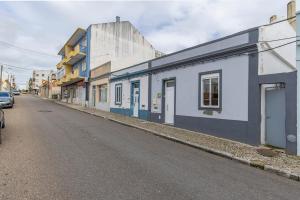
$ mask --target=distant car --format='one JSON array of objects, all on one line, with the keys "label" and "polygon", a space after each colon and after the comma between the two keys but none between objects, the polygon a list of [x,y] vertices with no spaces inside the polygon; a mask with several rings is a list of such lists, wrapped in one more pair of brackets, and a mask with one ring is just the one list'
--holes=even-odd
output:
[{"label": "distant car", "polygon": [[16,90],[14,90],[12,91],[13,95],[17,95],[15,96],[20,95],[20,91]]},{"label": "distant car", "polygon": [[2,143],[1,134],[2,130],[1,129],[4,128],[5,128],[5,119],[3,110],[0,108],[0,144]]},{"label": "distant car", "polygon": [[0,104],[1,108],[12,108],[14,104],[14,99],[10,92],[2,92],[4,91],[0,92]]}]

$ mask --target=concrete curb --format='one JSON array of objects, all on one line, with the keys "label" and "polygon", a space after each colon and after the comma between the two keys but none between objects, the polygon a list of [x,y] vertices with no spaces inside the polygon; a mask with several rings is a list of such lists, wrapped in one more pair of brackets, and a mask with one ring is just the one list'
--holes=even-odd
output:
[{"label": "concrete curb", "polygon": [[148,129],[134,125],[126,123],[122,121],[106,117],[93,113],[87,111],[82,109],[78,109],[64,104],[56,101],[52,101],[54,102],[59,105],[60,105],[79,111],[99,117],[118,123],[129,127],[136,128],[157,136],[163,138],[179,143],[193,147],[212,154],[236,161],[243,164],[263,170],[295,181],[300,181],[300,175],[292,173],[292,172],[264,164],[255,160],[248,160],[243,158],[237,157],[230,153],[207,147],[208,146],[201,145],[187,141],[184,141],[174,137],[164,134]]}]

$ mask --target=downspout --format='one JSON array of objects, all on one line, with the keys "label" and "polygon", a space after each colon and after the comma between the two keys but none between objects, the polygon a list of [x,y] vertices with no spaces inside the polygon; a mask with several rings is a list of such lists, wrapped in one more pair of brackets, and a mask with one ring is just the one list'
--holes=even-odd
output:
[{"label": "downspout", "polygon": [[[296,45],[296,58],[297,76],[297,155],[300,156],[300,82],[298,78],[299,76],[300,78],[300,42],[297,42]],[[297,17],[296,24],[297,22],[296,31],[296,35],[299,36],[300,34],[300,20],[299,22],[300,16],[300,11],[297,11],[296,16]]]}]

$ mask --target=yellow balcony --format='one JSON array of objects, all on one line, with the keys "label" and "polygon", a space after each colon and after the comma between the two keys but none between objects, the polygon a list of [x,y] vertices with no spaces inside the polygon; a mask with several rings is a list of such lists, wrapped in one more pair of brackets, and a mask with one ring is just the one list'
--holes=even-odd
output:
[{"label": "yellow balcony", "polygon": [[63,83],[61,79],[59,80],[57,80],[56,84],[58,85],[56,86],[61,86]]},{"label": "yellow balcony", "polygon": [[79,69],[77,69],[72,72],[74,73],[71,73],[70,78],[73,80],[79,78]]},{"label": "yellow balcony", "polygon": [[76,45],[72,51],[70,51],[62,61],[63,61],[63,64],[72,65],[74,64],[86,56],[86,48],[79,44],[77,45]]},{"label": "yellow balcony", "polygon": [[56,66],[57,66],[57,69],[60,69],[64,67],[64,63],[66,62],[67,58],[62,59]]},{"label": "yellow balcony", "polygon": [[67,75],[66,75],[61,79],[62,83],[65,83],[70,81],[71,79],[69,74]]},{"label": "yellow balcony", "polygon": [[57,69],[61,69],[63,66],[63,64],[61,60],[57,65],[56,64]]}]

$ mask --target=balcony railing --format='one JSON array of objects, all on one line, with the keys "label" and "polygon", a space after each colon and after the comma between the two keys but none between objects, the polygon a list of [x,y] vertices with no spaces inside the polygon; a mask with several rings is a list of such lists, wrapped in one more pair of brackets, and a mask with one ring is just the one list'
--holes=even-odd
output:
[{"label": "balcony railing", "polygon": [[73,50],[68,53],[56,66],[57,66],[57,69],[61,69],[64,65],[72,65],[74,64],[86,56],[86,46],[80,45],[82,44],[77,44],[73,49]]},{"label": "balcony railing", "polygon": [[58,80],[57,80],[56,84],[59,86],[61,86],[63,84],[62,79]]},{"label": "balcony railing", "polygon": [[71,80],[70,74],[65,75],[61,80],[63,84],[64,83],[65,83]]},{"label": "balcony railing", "polygon": [[74,70],[72,74],[71,72],[70,78],[73,79],[79,78],[79,69],[78,68]]},{"label": "balcony railing", "polygon": [[74,64],[86,56],[86,47],[83,46],[79,44],[75,46],[73,50],[69,52],[69,53],[66,57],[66,61],[65,59],[64,64],[72,65]]}]

